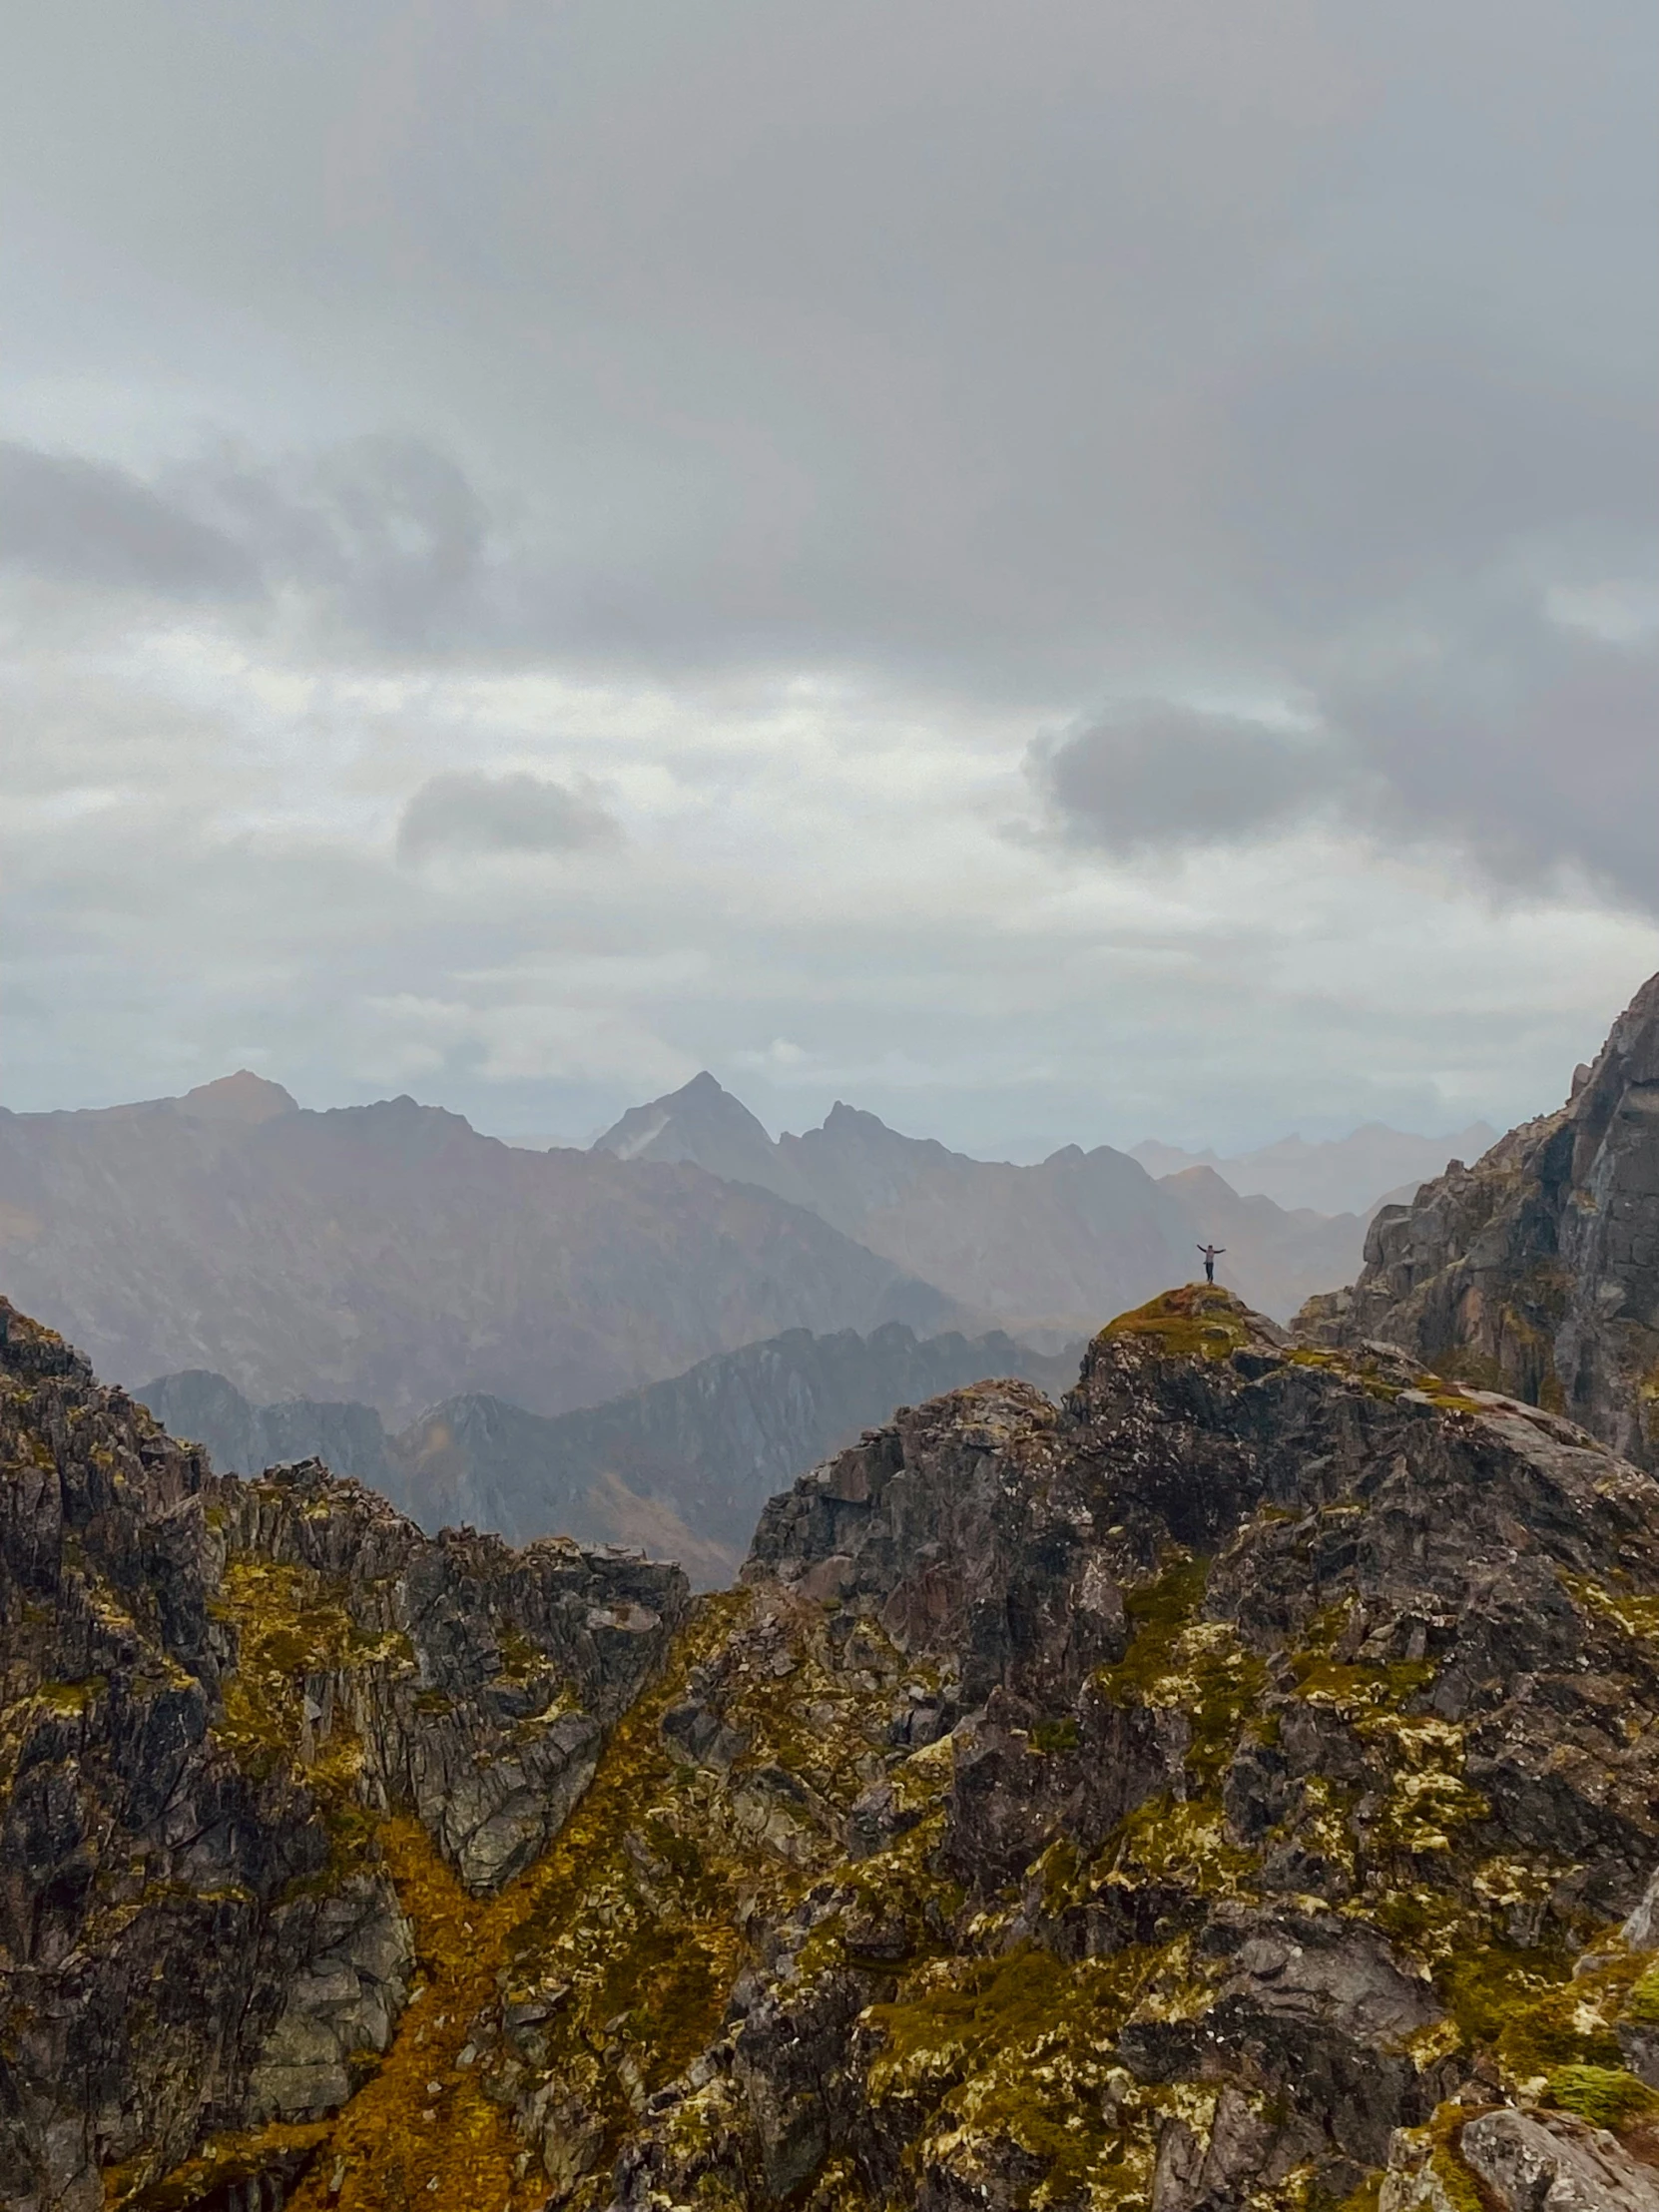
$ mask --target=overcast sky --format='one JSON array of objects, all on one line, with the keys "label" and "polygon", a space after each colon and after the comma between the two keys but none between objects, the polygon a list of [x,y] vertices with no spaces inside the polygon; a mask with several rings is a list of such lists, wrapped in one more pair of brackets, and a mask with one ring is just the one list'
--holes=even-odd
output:
[{"label": "overcast sky", "polygon": [[809,1126],[837,1095],[974,1150],[1161,1137],[1228,1147],[1382,1119],[1430,1132],[1544,1109],[1659,958],[1659,579],[1656,563],[1655,0],[65,0],[13,13],[0,85],[0,679],[6,744],[0,1099],[22,1109],[169,1093],[246,1063],[320,1106],[410,1090],[494,1129],[584,1135],[709,1065],[775,1126]]}]

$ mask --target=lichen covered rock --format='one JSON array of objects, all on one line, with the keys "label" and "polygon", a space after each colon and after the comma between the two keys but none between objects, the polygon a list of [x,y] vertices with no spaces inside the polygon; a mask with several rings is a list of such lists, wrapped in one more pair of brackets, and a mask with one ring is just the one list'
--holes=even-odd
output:
[{"label": "lichen covered rock", "polygon": [[371,2212],[435,2181],[438,2201],[463,2201],[463,2167],[440,2117],[493,2104],[518,2155],[493,2169],[513,2207],[964,2212],[970,2206],[1217,2212],[1233,2207],[1637,2205],[1651,2189],[1656,2093],[1641,2073],[1659,1982],[1643,1902],[1659,1859],[1659,1486],[1560,1416],[1499,1394],[1449,1385],[1398,1355],[1300,1349],[1220,1291],[1175,1292],[1103,1332],[1060,1410],[1021,1383],[985,1384],[900,1414],[767,1508],[742,1588],[685,1632],[668,1675],[623,1721],[583,1804],[546,1860],[497,1902],[490,1972],[444,1983],[447,2029],[429,2040],[437,2119],[391,2183],[384,2155],[401,2046],[346,2113],[298,2201]]},{"label": "lichen covered rock", "polygon": [[548,1542],[521,1553],[465,1533],[429,1541],[376,1496],[310,1462],[250,1483],[217,1479],[122,1392],[99,1388],[77,1355],[0,1303],[0,2202],[24,2210],[230,2203],[226,2189],[260,2188],[274,2204],[315,2150],[316,2124],[352,2094],[390,2041],[416,1969],[414,1932],[378,1834],[393,1806],[411,1812],[464,1884],[489,1891],[539,1856],[594,1771],[607,1731],[660,1666],[687,1599],[679,1571]]},{"label": "lichen covered rock", "polygon": [[[223,1662],[211,1707],[247,1775],[275,1730],[288,1748],[271,1771],[336,1809],[339,1920],[276,1983],[261,2046],[317,2092],[330,2006],[371,2003],[341,1953],[356,1879],[382,1876],[410,1930],[410,1991],[386,2051],[336,2113],[267,2124],[313,2132],[280,2152],[292,2212],[401,2212],[422,2202],[514,2212],[1363,2212],[1375,2207],[1631,2212],[1654,2201],[1659,2094],[1659,1484],[1556,1411],[1431,1374],[1398,1351],[1298,1346],[1219,1290],[1175,1291],[1104,1330],[1060,1408],[1021,1382],[988,1382],[900,1413],[767,1507],[741,1589],[702,1602],[615,1712],[589,1783],[545,1846],[486,1893],[458,1879],[477,1808],[445,1826],[447,1738],[422,1751],[424,1718],[513,1732],[494,1688],[516,1677],[463,1633],[481,1606],[501,1655],[506,1587],[464,1540],[431,1548],[480,1595],[418,1605],[394,1515],[341,1586],[333,1486],[312,1475],[240,1492],[200,1611],[241,1604],[236,1571],[270,1576],[247,1713]],[[142,2205],[227,2203],[197,2151]],[[535,1574],[511,1599],[549,1652],[557,1613]],[[341,1712],[361,1749],[328,1797]],[[356,1685],[333,1610],[375,1654]],[[428,1681],[441,1651],[449,1713],[417,1714]]]}]

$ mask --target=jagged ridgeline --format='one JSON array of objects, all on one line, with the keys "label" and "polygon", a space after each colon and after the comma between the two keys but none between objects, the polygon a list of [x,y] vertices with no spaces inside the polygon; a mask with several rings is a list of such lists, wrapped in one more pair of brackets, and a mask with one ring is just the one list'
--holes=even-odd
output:
[{"label": "jagged ridgeline", "polygon": [[406,2212],[408,2207],[830,2212],[1205,2208],[1653,2206],[1659,2086],[1659,1489],[1554,1411],[1437,1379],[1384,1350],[1301,1350],[1221,1291],[1175,1291],[1103,1331],[1059,1409],[1025,1382],[983,1383],[901,1413],[768,1507],[740,1589],[693,1602],[675,1570],[559,1544],[425,1537],[368,1492],[310,1465],[253,1481],[215,1478],[48,1334],[6,1312],[2,1360],[5,1684],[0,2196],[9,2208]]}]

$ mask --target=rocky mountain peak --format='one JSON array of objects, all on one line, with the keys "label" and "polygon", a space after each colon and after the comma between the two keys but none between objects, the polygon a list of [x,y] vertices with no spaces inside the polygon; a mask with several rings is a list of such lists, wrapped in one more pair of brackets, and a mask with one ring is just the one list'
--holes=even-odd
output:
[{"label": "rocky mountain peak", "polygon": [[190,1090],[177,1101],[177,1110],[197,1120],[235,1122],[256,1125],[277,1116],[299,1112],[297,1102],[280,1084],[265,1079],[246,1068]]},{"label": "rocky mountain peak", "polygon": [[1636,995],[1565,1107],[1510,1132],[1470,1167],[1456,1162],[1405,1205],[1382,1209],[1368,1234],[1365,1268],[1353,1289],[1311,1302],[1300,1321],[1331,1344],[1387,1338],[1439,1370],[1561,1409],[1639,1464],[1659,1465],[1659,979],[1657,975]]},{"label": "rocky mountain peak", "polygon": [[896,1413],[768,1506],[740,1587],[686,1608],[669,1571],[552,1544],[515,1554],[461,1530],[429,1544],[369,1493],[313,1464],[221,1485],[50,1339],[20,1323],[2,1381],[8,1658],[4,2045],[16,2090],[0,2130],[0,2195],[18,2205],[367,2212],[423,2202],[578,2212],[898,2212],[1356,2209],[1652,2212],[1659,2096],[1659,1485],[1555,1411],[1433,1375],[1396,1349],[1299,1344],[1220,1288],[1184,1286],[1109,1324],[1059,1407],[1025,1382],[992,1379]]},{"label": "rocky mountain peak", "polygon": [[693,1163],[728,1180],[754,1182],[766,1188],[780,1188],[773,1140],[760,1121],[706,1069],[677,1091],[629,1111],[593,1143],[592,1151],[610,1153],[621,1159]]}]

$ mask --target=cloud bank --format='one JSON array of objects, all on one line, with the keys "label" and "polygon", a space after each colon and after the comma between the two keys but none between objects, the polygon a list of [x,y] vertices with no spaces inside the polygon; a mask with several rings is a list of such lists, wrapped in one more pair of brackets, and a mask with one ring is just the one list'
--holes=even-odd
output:
[{"label": "cloud bank", "polygon": [[778,1116],[816,1113],[840,1089],[965,1138],[1162,1134],[1228,1143],[1372,1115],[1445,1124],[1532,1107],[1659,955],[1655,710],[1654,180],[1647,109],[1659,28],[1636,1],[1286,2],[1238,17],[1198,0],[1133,11],[1078,1],[672,7],[650,0],[412,10],[399,0],[226,0],[184,22],[96,0],[21,25],[0,90],[0,227],[14,337],[0,366],[0,701],[16,739],[6,838],[8,1098],[22,1104],[117,1096],[247,1059],[330,1096],[401,1080],[533,1128],[598,1122],[666,1069],[751,1069]]},{"label": "cloud bank", "polygon": [[1659,656],[1654,633],[1611,637],[1519,609],[1494,634],[1474,631],[1338,677],[1317,704],[1317,728],[1288,731],[1247,719],[1171,709],[1129,710],[1033,746],[1027,762],[1032,779],[1063,830],[1117,855],[1214,847],[1321,825],[1383,847],[1437,851],[1449,866],[1513,893],[1548,893],[1570,875],[1610,899],[1653,915],[1659,912]]}]

